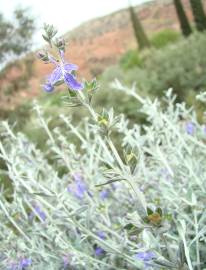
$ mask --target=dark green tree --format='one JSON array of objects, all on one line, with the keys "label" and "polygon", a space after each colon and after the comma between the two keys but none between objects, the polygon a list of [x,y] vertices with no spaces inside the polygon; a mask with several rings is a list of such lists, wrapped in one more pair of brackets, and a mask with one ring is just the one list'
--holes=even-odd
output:
[{"label": "dark green tree", "polygon": [[204,12],[203,4],[202,4],[201,0],[190,0],[190,3],[191,5],[194,18],[197,30],[199,31],[203,31],[206,30],[206,16]]},{"label": "dark green tree", "polygon": [[32,45],[32,39],[35,29],[34,19],[29,16],[28,11],[27,9],[16,9],[14,12],[13,20],[9,21],[0,13],[0,60],[1,62],[11,60],[11,58],[17,57],[30,50]]},{"label": "dark green tree", "polygon": [[150,47],[150,43],[145,32],[140,20],[139,20],[138,16],[135,12],[133,7],[129,1],[129,12],[135,36],[137,42],[140,50],[145,48]]},{"label": "dark green tree", "polygon": [[177,14],[180,24],[182,32],[185,37],[189,36],[192,32],[192,28],[191,27],[188,19],[186,14],[182,3],[181,0],[173,0],[174,2],[174,3],[176,10]]}]

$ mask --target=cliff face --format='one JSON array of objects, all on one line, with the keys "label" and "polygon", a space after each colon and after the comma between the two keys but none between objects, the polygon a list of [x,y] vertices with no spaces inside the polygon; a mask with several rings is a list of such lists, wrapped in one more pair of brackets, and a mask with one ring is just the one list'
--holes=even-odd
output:
[{"label": "cliff face", "polygon": [[[129,15],[127,10],[121,10],[110,15],[92,20],[81,25],[69,33],[65,34],[65,37],[68,43],[66,57],[69,61],[77,64],[80,68],[79,76],[83,77],[90,78],[99,74],[108,66],[116,63],[123,53],[130,48],[134,48],[136,45],[131,26]],[[156,0],[136,7],[136,12],[138,13],[141,20],[148,35],[166,28],[178,30],[179,26],[175,9],[172,0]],[[4,95],[2,89],[5,89],[7,84],[11,82],[14,79],[18,78],[19,74],[15,67],[8,70],[7,75],[0,79],[1,95],[1,105],[12,106],[12,107],[22,101],[22,99],[36,96],[41,91],[39,86],[46,75],[49,74],[52,69],[52,65],[45,65],[38,60],[34,60],[33,67],[33,74],[29,80],[28,87],[25,89],[12,94],[12,98]],[[192,14],[188,0],[183,1],[188,17],[192,20]]]}]

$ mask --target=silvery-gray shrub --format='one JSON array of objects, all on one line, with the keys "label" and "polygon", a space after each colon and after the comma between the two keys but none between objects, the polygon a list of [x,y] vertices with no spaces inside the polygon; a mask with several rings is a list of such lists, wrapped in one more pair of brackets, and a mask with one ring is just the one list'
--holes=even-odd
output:
[{"label": "silvery-gray shrub", "polygon": [[[134,89],[130,90],[117,83],[115,87],[128,93],[142,102],[142,109],[147,116],[150,124],[146,126],[135,125],[130,128],[128,122],[122,115],[110,132],[118,132],[121,136],[121,151],[117,151],[116,142],[102,132],[98,125],[87,118],[83,119],[81,127],[74,125],[69,116],[61,115],[62,123],[67,126],[68,132],[62,135],[61,128],[50,129],[41,109],[36,103],[35,107],[42,129],[47,135],[48,152],[43,153],[21,133],[15,134],[7,122],[1,122],[1,158],[8,168],[1,172],[7,174],[14,188],[11,199],[6,199],[6,191],[2,187],[0,204],[1,210],[1,229],[0,233],[1,269],[8,269],[23,258],[32,258],[32,263],[28,269],[144,269],[145,265],[135,256],[144,252],[153,252],[156,258],[146,266],[155,269],[204,269],[205,265],[205,150],[205,128],[196,121],[195,112],[181,104],[174,105],[174,99],[169,90],[164,100],[167,106],[163,111],[158,100],[152,102],[148,99],[144,100],[135,93]],[[75,187],[75,177],[80,177],[84,184],[82,196],[78,197],[78,191]],[[67,138],[72,133],[78,138],[78,145],[71,144]],[[99,256],[95,252],[97,248],[103,249]],[[98,236],[101,231],[106,235],[103,239]],[[52,157],[52,165],[47,161]],[[161,212],[155,211],[161,208]]]},{"label": "silvery-gray shrub", "polygon": [[[205,228],[206,216],[205,208],[206,174],[205,164],[206,158],[206,128],[197,122],[195,111],[184,104],[175,104],[175,97],[169,89],[162,100],[152,100],[140,96],[135,88],[126,88],[117,81],[111,86],[123,94],[131,95],[141,107],[141,111],[147,116],[147,125],[133,125],[122,115],[115,115],[114,109],[97,114],[92,107],[90,97],[83,90],[77,92],[75,97],[70,97],[70,105],[84,105],[90,113],[78,124],[72,122],[72,117],[67,115],[59,116],[66,130],[62,131],[61,126],[51,129],[42,109],[36,102],[34,107],[43,133],[47,134],[46,147],[44,153],[22,133],[18,133],[5,121],[0,124],[1,135],[0,148],[0,156],[2,164],[1,178],[6,178],[13,186],[8,189],[1,185],[0,212],[0,269],[100,269],[105,270],[122,269],[179,269],[199,270],[206,268]],[[68,138],[75,135],[76,141],[74,145]],[[203,93],[197,97],[204,102],[205,94]],[[93,88],[97,84],[92,81]]]}]

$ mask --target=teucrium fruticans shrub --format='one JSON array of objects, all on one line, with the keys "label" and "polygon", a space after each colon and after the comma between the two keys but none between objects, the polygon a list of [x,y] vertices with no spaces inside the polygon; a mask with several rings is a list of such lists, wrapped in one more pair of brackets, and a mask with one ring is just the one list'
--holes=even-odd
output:
[{"label": "teucrium fruticans shrub", "polygon": [[[42,110],[36,102],[34,109],[37,113],[42,132],[47,133],[48,139],[45,143],[48,147],[46,152],[42,152],[21,133],[16,134],[7,122],[1,122],[0,158],[7,168],[1,171],[1,177],[6,174],[13,186],[12,196],[8,197],[7,191],[1,186],[0,207],[1,211],[0,218],[0,269],[123,269],[205,269],[205,223],[206,219],[205,204],[206,149],[205,142],[205,127],[198,124],[194,111],[183,104],[174,105],[175,98],[169,89],[162,102],[166,105],[164,111],[158,100],[143,99],[137,92],[135,88],[129,89],[116,82],[112,87],[123,93],[128,94],[140,103],[149,123],[147,126],[130,125],[129,121],[122,115],[116,116],[112,109],[98,114],[91,107],[91,98],[97,86],[95,81],[82,83],[82,89],[74,90],[65,78],[71,77],[62,73],[67,71],[76,81],[76,76],[61,66],[60,81],[70,87],[66,101],[69,106],[86,107],[91,116],[83,119],[80,124],[73,124],[71,116],[60,115],[61,122],[67,128],[67,132],[63,134],[60,127],[51,130]],[[60,83],[49,76],[50,90]],[[67,139],[72,133],[78,142],[75,146]],[[197,97],[204,102],[205,93]],[[52,57],[48,52],[45,56],[46,61]],[[53,37],[47,41],[52,44]],[[115,139],[115,133],[119,139]]]}]

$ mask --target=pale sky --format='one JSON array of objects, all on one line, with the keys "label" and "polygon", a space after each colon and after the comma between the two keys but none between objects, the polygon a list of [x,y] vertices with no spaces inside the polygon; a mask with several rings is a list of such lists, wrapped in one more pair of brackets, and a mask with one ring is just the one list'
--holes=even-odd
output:
[{"label": "pale sky", "polygon": [[[60,34],[62,34],[69,30],[70,30],[77,26],[83,22],[93,18],[105,15],[110,13],[116,10],[123,8],[127,6],[128,0],[48,0],[0,0],[0,10],[5,16],[10,17],[14,8],[19,6],[24,7],[30,7],[33,15],[37,18],[38,26],[42,26],[44,22],[54,25],[58,29]],[[149,1],[151,0],[131,0],[134,5]],[[40,37],[40,30],[37,34],[37,39],[41,38]]]}]

